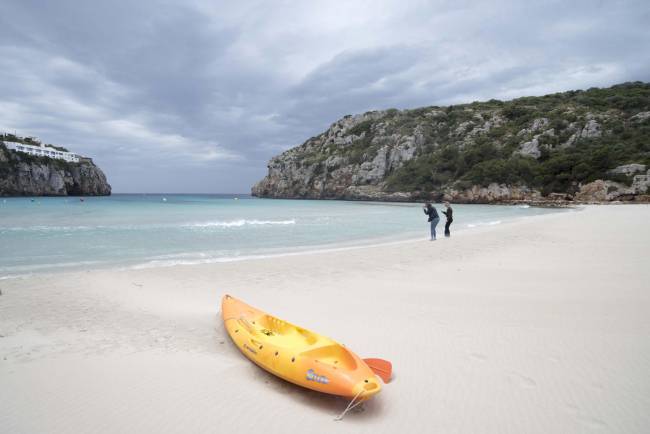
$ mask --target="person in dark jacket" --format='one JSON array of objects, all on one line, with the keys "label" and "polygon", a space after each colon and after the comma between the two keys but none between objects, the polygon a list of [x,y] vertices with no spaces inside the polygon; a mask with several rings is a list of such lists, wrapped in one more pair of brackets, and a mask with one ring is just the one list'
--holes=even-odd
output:
[{"label": "person in dark jacket", "polygon": [[438,213],[435,207],[433,207],[431,203],[426,203],[423,209],[424,213],[428,216],[428,222],[430,222],[431,240],[436,240],[436,227],[440,220]]},{"label": "person in dark jacket", "polygon": [[445,233],[445,237],[450,237],[450,226],[453,221],[453,210],[450,205],[449,202],[445,202],[444,205],[445,206],[447,210],[441,212],[446,215]]}]

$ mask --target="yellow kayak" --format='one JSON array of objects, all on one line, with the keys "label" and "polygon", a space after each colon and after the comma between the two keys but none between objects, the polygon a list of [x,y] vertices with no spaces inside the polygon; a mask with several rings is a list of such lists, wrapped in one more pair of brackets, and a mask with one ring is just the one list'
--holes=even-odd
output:
[{"label": "yellow kayak", "polygon": [[222,300],[222,314],[225,327],[232,340],[242,353],[256,364],[271,373],[289,382],[320,392],[363,400],[370,398],[382,389],[376,374],[382,377],[385,383],[390,378],[391,368],[390,362],[379,359],[369,359],[363,360],[344,346],[331,339],[292,324],[252,307],[229,295],[225,295]]}]

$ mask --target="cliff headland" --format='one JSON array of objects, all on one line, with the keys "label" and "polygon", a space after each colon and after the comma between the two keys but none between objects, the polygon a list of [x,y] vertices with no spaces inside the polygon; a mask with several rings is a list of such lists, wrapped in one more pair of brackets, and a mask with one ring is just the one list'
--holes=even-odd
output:
[{"label": "cliff headland", "polygon": [[546,203],[630,201],[647,203],[650,180],[650,84],[635,82],[617,85],[606,89],[594,88],[504,101],[494,100],[442,107],[436,106],[407,110],[392,109],[345,116],[331,125],[326,131],[271,159],[267,176],[252,188],[252,194],[259,197],[284,198],[406,201],[423,200],[448,200],[460,203],[508,203],[513,202]]},{"label": "cliff headland", "polygon": [[[69,195],[88,196],[111,195],[111,187],[108,183],[105,175],[101,169],[93,163],[92,159],[78,156],[70,153],[64,148],[51,145],[44,145],[32,139],[19,137],[11,135],[1,135],[0,140],[0,196],[65,196]],[[16,148],[21,145],[21,149],[29,149],[31,153],[9,148]],[[58,154],[75,157],[67,160],[62,156],[58,158]],[[36,152],[40,149],[44,150],[40,153],[54,156],[40,155]]]}]

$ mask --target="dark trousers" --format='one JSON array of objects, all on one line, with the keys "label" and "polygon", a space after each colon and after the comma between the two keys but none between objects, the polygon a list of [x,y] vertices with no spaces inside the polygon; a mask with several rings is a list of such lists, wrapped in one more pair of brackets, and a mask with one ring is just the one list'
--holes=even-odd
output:
[{"label": "dark trousers", "polygon": [[445,237],[449,237],[450,235],[450,226],[453,221],[454,220],[447,220],[446,224],[445,225],[445,233],[444,231]]}]

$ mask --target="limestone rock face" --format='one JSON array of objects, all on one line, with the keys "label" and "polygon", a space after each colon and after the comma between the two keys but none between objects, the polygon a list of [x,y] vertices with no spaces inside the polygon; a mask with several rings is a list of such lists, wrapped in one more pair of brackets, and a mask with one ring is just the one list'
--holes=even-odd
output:
[{"label": "limestone rock face", "polygon": [[64,163],[57,160],[41,159],[36,162],[32,160],[25,160],[20,153],[0,148],[0,160],[3,164],[0,168],[0,196],[55,196],[78,195],[110,195],[111,189],[102,170],[89,160],[78,163]]},{"label": "limestone rock face", "polygon": [[581,186],[579,192],[575,196],[576,199],[581,201],[588,202],[592,202],[596,201],[601,202],[607,200],[608,188],[609,186],[607,182],[602,180],[598,180]]},{"label": "limestone rock face", "polygon": [[[348,189],[348,187],[360,187],[370,185],[379,185],[387,175],[414,157],[418,148],[423,145],[422,134],[416,129],[409,134],[387,134],[380,119],[386,116],[386,112],[371,112],[361,115],[347,116],[331,125],[329,129],[322,134],[309,140],[302,145],[271,159],[268,165],[268,175],[251,189],[254,196],[289,198],[310,198],[365,197],[364,190]],[[370,150],[364,151],[359,145],[364,144]]]},{"label": "limestone rock face", "polygon": [[595,138],[601,136],[601,127],[599,123],[594,119],[590,119],[581,131],[580,136],[582,138]]},{"label": "limestone rock face", "polygon": [[534,137],[531,141],[525,142],[519,146],[521,147],[517,152],[521,155],[527,156],[531,156],[535,158],[539,158],[541,156],[541,152],[539,146],[539,141],[538,137]]},{"label": "limestone rock face", "polygon": [[631,117],[630,118],[631,121],[640,123],[650,119],[650,111],[644,111],[646,112],[641,112]]},{"label": "limestone rock face", "polygon": [[634,176],[631,188],[634,192],[634,194],[638,194],[640,195],[650,193],[650,169],[644,174],[640,174]]},{"label": "limestone rock face", "polygon": [[[626,182],[624,184],[603,180],[579,186],[579,179],[591,179],[592,167],[590,161],[561,164],[573,148],[581,157],[590,149],[615,142],[623,129],[631,129],[637,136],[650,118],[650,112],[637,112],[605,107],[607,100],[592,105],[584,92],[571,96],[565,95],[537,104],[533,98],[525,98],[515,104],[507,104],[500,101],[444,107],[428,107],[412,110],[385,110],[344,117],[334,122],[326,131],[269,160],[267,175],[252,187],[252,195],[262,197],[327,199],[394,200],[446,199],[454,202],[475,203],[490,203],[520,201],[554,201],[637,200],[647,192],[647,167],[643,164],[629,164],[604,169],[604,177]],[[535,176],[535,171],[555,161],[566,182],[549,181],[554,175]],[[503,179],[513,179],[512,184],[527,182],[537,186],[502,184]],[[635,155],[629,158],[647,164],[646,157]],[[562,158],[553,160],[554,153]],[[587,102],[583,105],[573,98]],[[611,164],[621,164],[619,159]]]},{"label": "limestone rock face", "polygon": [[523,137],[533,133],[532,140],[521,143],[518,150],[514,153],[520,155],[532,157],[538,159],[541,155],[541,141],[544,137],[548,138],[556,136],[554,128],[542,130],[550,124],[547,118],[538,118],[533,121],[531,127],[520,130],[517,135]]},{"label": "limestone rock face", "polygon": [[494,203],[520,201],[535,201],[541,199],[541,193],[537,191],[524,186],[520,187],[501,184],[493,183],[486,187],[472,186],[471,188],[459,190],[453,189],[449,189],[444,192],[443,199],[444,200],[456,203]]},{"label": "limestone rock face", "polygon": [[519,136],[524,136],[528,134],[533,134],[540,131],[544,128],[549,125],[549,120],[546,118],[537,118],[532,121],[530,126],[521,130],[516,134]]},{"label": "limestone rock face", "polygon": [[[542,200],[541,192],[526,186],[512,186],[495,183],[485,186],[473,185],[469,187],[460,188],[450,185],[437,192],[398,192],[386,190],[386,178],[415,157],[426,147],[435,148],[438,142],[425,138],[425,132],[445,134],[458,141],[458,147],[471,146],[475,140],[507,122],[498,112],[473,114],[470,120],[459,123],[452,129],[448,129],[448,117],[445,111],[434,108],[425,114],[427,122],[414,125],[408,129],[391,128],[391,119],[388,112],[371,112],[361,115],[347,116],[333,123],[330,128],[318,136],[310,139],[300,146],[289,150],[270,160],[266,177],[252,187],[252,194],[256,196],[282,198],[295,198],[405,201],[423,199],[443,199],[461,203],[483,203]],[[551,138],[556,135],[547,118],[536,118],[527,126],[518,132],[517,136],[521,142],[517,154],[535,158],[540,158],[543,138]],[[599,125],[590,118],[584,124],[572,126],[572,130],[577,138],[584,134],[590,136],[600,133]]]},{"label": "limestone rock face", "polygon": [[633,163],[633,164],[622,165],[615,168],[609,171],[610,173],[615,174],[632,175],[639,172],[644,172],[646,169],[646,165]]},{"label": "limestone rock face", "polygon": [[650,188],[650,170],[644,174],[634,176],[633,181],[631,186],[608,180],[599,180],[586,184],[580,186],[579,192],[575,194],[575,200],[583,202],[593,202],[616,201],[624,200],[625,201],[644,201],[647,194]]}]

